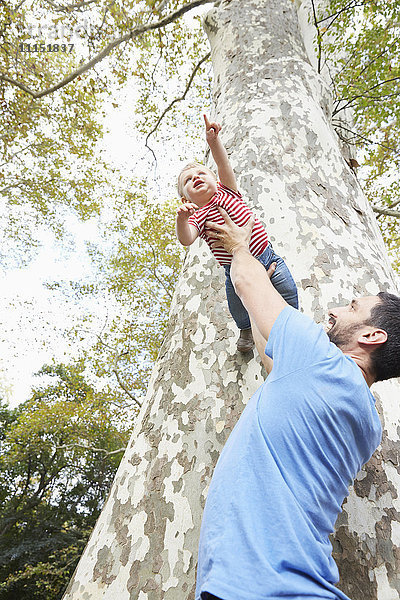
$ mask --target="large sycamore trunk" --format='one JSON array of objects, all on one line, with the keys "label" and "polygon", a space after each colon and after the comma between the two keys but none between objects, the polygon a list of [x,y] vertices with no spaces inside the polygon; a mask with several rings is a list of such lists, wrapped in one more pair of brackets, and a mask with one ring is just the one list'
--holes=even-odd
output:
[{"label": "large sycamore trunk", "polygon": [[[328,307],[348,302],[354,296],[375,293],[381,289],[396,290],[386,253],[373,214],[340,150],[337,138],[330,124],[330,91],[305,54],[295,5],[289,0],[231,0],[210,11],[205,21],[212,49],[215,113],[223,126],[222,134],[238,178],[240,188],[266,225],[276,251],[285,258],[299,286],[301,309],[319,322],[325,321]],[[238,355],[235,349],[236,331],[228,312],[223,285],[223,273],[202,243],[196,244],[189,251],[172,305],[168,331],[150,382],[148,394],[106,504],[67,591],[64,600],[182,600],[193,599],[199,530],[208,486],[221,449],[246,404],[265,376],[255,355]],[[394,381],[374,387],[384,431],[382,445],[357,478],[340,516],[332,543],[341,574],[340,587],[354,600],[397,600],[400,596],[400,564],[399,385]]]}]

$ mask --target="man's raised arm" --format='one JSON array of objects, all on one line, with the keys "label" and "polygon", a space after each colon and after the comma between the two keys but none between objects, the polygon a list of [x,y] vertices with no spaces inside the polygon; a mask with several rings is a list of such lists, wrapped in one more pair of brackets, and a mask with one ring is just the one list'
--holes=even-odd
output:
[{"label": "man's raised arm", "polygon": [[276,290],[272,284],[262,264],[252,256],[249,250],[249,244],[253,223],[253,218],[243,227],[238,227],[230,218],[224,209],[217,207],[226,223],[222,225],[215,223],[207,222],[206,227],[213,239],[233,255],[230,273],[236,292],[262,336],[267,340],[274,323],[279,314],[288,304]]}]

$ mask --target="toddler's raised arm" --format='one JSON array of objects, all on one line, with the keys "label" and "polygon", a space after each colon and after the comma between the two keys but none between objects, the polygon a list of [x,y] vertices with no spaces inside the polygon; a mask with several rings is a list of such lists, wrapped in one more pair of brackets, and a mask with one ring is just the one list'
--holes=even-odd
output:
[{"label": "toddler's raised arm", "polygon": [[225,186],[235,191],[237,191],[236,179],[225,148],[222,143],[218,135],[222,127],[218,123],[209,121],[206,115],[204,115],[205,126],[206,130],[206,139],[217,167],[219,180]]}]

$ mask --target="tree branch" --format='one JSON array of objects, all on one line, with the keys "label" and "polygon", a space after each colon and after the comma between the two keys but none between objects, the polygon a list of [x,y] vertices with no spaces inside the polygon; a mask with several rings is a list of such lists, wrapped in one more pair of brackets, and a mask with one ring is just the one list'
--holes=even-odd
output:
[{"label": "tree branch", "polygon": [[359,53],[359,48],[356,46],[353,51],[349,56],[348,58],[340,70],[335,74],[335,78],[338,78],[341,74],[347,67],[349,65],[356,54]]},{"label": "tree branch", "polygon": [[1,164],[0,163],[0,168],[10,163],[11,160],[15,157],[21,153],[25,152],[27,150],[32,147],[37,147],[41,146],[39,145],[34,142],[33,142],[27,146],[16,152],[11,156],[9,158],[7,161]]},{"label": "tree branch", "polygon": [[[357,0],[351,0],[349,4],[337,12],[332,14],[317,21],[317,25],[327,20],[332,18],[334,20],[342,13],[348,10],[359,6],[363,6],[366,2],[361,2],[357,4]],[[330,23],[329,26],[331,25]]]},{"label": "tree branch", "polygon": [[[360,53],[360,49],[358,45],[355,45],[354,50],[353,50],[341,69],[335,74],[336,80],[347,67],[351,62],[356,54]],[[357,78],[372,64],[390,50],[397,41],[396,39],[389,47],[384,49],[381,53],[369,61],[362,70],[358,73]]]},{"label": "tree branch", "polygon": [[325,27],[323,33],[322,31],[322,35],[325,35],[338,18],[340,14],[347,10],[349,10],[355,8],[359,6],[364,6],[365,2],[362,2],[358,4],[356,3],[351,3],[346,7],[335,14],[323,19],[317,23],[316,24],[319,30],[318,24],[325,20],[332,17],[332,21]]},{"label": "tree branch", "polygon": [[149,244],[152,252],[153,259],[153,263],[152,267],[146,267],[148,271],[150,271],[156,280],[165,291],[171,300],[172,300],[173,295],[165,285],[163,281],[160,278],[157,273],[157,264],[156,253],[152,244]]},{"label": "tree branch", "polygon": [[391,210],[390,208],[388,209],[384,209],[372,206],[373,212],[383,216],[392,216],[390,217],[400,218],[400,211]]},{"label": "tree branch", "polygon": [[[6,192],[10,189],[14,188],[18,188],[22,189],[32,183],[30,180],[24,179],[19,182],[13,183],[8,185],[0,190],[0,194]],[[48,184],[55,180],[57,178],[52,178],[46,181],[42,182],[41,181],[41,186],[43,186]]]},{"label": "tree branch", "polygon": [[[137,399],[129,390],[122,381],[117,368],[120,358],[129,352],[123,352],[123,353],[115,355],[114,361],[114,368],[110,370],[115,376],[119,385],[125,392],[140,408],[142,405]],[[114,348],[104,342],[99,334],[96,333],[94,334],[100,344],[111,352],[113,352]],[[88,330],[80,330],[86,332],[93,335],[93,333]]]},{"label": "tree branch", "polygon": [[[106,8],[104,12],[101,24],[97,28],[96,35],[99,36],[100,36],[102,29],[105,23],[108,12],[109,12],[110,6],[114,5],[114,2],[113,2],[108,6],[106,6]],[[94,44],[93,45],[94,47]]]},{"label": "tree branch", "polygon": [[399,92],[384,94],[378,96],[366,95],[363,97],[374,101],[379,101],[385,98],[387,98],[396,97],[400,95],[400,90]]},{"label": "tree branch", "polygon": [[47,89],[37,92],[34,91],[20,81],[11,78],[4,74],[0,74],[0,79],[9,83],[17,87],[34,98],[37,99],[50,94],[65,86],[78,77],[89,70],[111,53],[112,50],[124,42],[131,40],[147,32],[163,27],[176,20],[189,11],[199,6],[213,2],[215,0],[193,0],[176,11],[156,22],[140,26],[117,38],[111,42],[100,52],[90,60],[74,71],[58,83]]},{"label": "tree branch", "polygon": [[394,45],[398,42],[398,40],[394,40],[388,47],[384,48],[384,50],[376,56],[369,60],[363,68],[358,74],[357,77],[361,76],[368,68],[369,66],[375,62],[385,54],[391,50]]},{"label": "tree branch", "polygon": [[400,199],[399,199],[394,202],[392,202],[389,208],[391,209],[399,204],[400,204]]},{"label": "tree branch", "polygon": [[368,92],[387,83],[389,83],[393,81],[400,80],[400,76],[398,76],[378,83],[363,91],[364,92],[351,98],[343,98],[339,99],[336,103],[336,107],[338,107],[340,102],[347,100],[349,101],[343,106],[334,110],[332,116],[336,115],[340,111],[345,109],[353,103],[357,99],[363,97],[367,97]]},{"label": "tree branch", "polygon": [[176,98],[168,105],[159,118],[156,123],[152,130],[147,134],[145,141],[145,145],[148,149],[152,151],[148,144],[148,140],[151,135],[157,130],[161,122],[166,114],[174,105],[176,103],[184,100],[190,88],[196,74],[199,69],[204,62],[210,57],[211,53],[209,52],[198,62],[193,71],[189,79],[184,92],[181,97]]},{"label": "tree branch", "polygon": [[[369,143],[379,145],[384,148],[397,154],[399,154],[395,149],[385,145],[379,142],[374,141],[368,138],[363,136],[359,133],[355,132],[339,123],[336,124],[332,121],[333,126],[342,129],[363,140]],[[350,140],[345,140],[343,137],[343,141],[347,141],[348,142]]]},{"label": "tree branch", "polygon": [[24,497],[28,489],[29,485],[31,481],[31,476],[32,462],[31,455],[29,455],[28,458],[28,466],[26,480],[24,487],[22,491],[18,496],[17,491],[17,487],[12,497],[17,499],[13,506],[13,510],[15,511],[20,505],[24,499]]},{"label": "tree branch", "polygon": [[321,71],[321,65],[322,49],[321,34],[319,29],[318,24],[315,5],[314,0],[311,0],[313,13],[314,23],[317,33],[318,55],[318,65],[317,72],[320,73]]},{"label": "tree branch", "polygon": [[[40,479],[37,490],[33,493],[32,497],[28,499],[25,505],[18,511],[13,510],[12,516],[8,517],[6,516],[4,520],[5,523],[0,532],[0,537],[7,533],[10,528],[17,522],[21,515],[23,515],[30,510],[36,506],[39,505],[42,499],[43,495],[47,489],[48,484],[54,479],[57,474],[58,473],[54,473],[46,479],[46,466],[43,464],[44,470],[40,475]],[[56,449],[55,455],[57,451]]]},{"label": "tree branch", "polygon": [[64,5],[58,5],[54,2],[51,0],[45,0],[45,2],[51,6],[55,10],[61,12],[72,12],[86,6],[94,3],[98,1],[96,0],[82,0],[79,2],[75,4],[68,5],[62,6]]},{"label": "tree branch", "polygon": [[79,448],[92,451],[93,452],[97,452],[104,453],[105,457],[111,456],[125,451],[126,448],[124,447],[118,449],[113,451],[109,451],[105,449],[100,448],[96,448],[91,446],[84,445],[84,444],[75,443],[73,444],[68,444],[56,447],[57,450],[63,450],[75,448]]},{"label": "tree branch", "polygon": [[116,377],[117,381],[120,386],[131,399],[140,407],[142,406],[142,403],[138,401],[136,397],[130,392],[124,384],[121,379],[118,371],[115,367],[112,371]]}]

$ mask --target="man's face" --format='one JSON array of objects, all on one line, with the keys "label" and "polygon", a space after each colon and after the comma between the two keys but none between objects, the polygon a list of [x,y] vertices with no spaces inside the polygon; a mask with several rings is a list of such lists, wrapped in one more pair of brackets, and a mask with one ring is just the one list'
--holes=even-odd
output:
[{"label": "man's face", "polygon": [[330,309],[328,313],[329,317],[327,332],[329,339],[343,351],[351,346],[363,326],[369,323],[372,308],[379,302],[378,296],[367,296],[357,299],[353,299],[347,306],[334,308]]},{"label": "man's face", "polygon": [[205,167],[199,165],[184,170],[181,174],[181,183],[185,198],[201,207],[209,201],[213,197],[217,190],[217,182],[212,172]]}]

